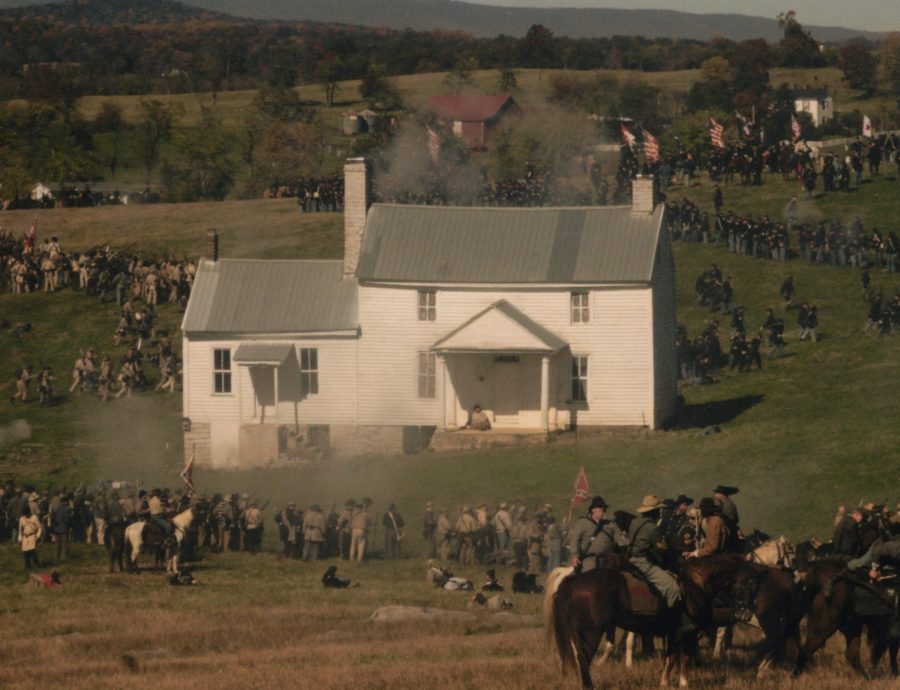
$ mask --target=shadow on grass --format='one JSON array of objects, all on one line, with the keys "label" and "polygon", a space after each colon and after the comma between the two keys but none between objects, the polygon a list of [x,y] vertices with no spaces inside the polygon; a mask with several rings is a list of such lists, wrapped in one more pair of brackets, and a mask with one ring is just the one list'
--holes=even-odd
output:
[{"label": "shadow on grass", "polygon": [[731,421],[754,406],[763,401],[764,395],[747,395],[742,397],[696,404],[687,404],[682,407],[675,428],[680,429],[703,428],[715,425],[721,425]]}]

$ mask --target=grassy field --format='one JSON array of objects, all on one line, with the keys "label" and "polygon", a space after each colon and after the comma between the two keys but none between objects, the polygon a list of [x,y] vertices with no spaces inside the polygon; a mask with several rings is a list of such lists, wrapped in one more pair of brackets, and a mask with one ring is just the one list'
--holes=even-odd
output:
[{"label": "grassy field", "polygon": [[[323,591],[319,581],[324,566],[282,561],[273,554],[212,556],[198,566],[199,588],[169,588],[159,575],[109,576],[97,547],[75,545],[73,560],[57,565],[44,546],[46,568],[60,567],[65,584],[60,592],[25,589],[16,546],[0,544],[0,592],[4,594],[3,623],[16,631],[0,649],[0,687],[34,687],[61,683],[74,688],[119,688],[150,680],[160,688],[362,687],[519,688],[575,687],[574,677],[561,681],[536,621],[500,622],[485,615],[471,622],[374,624],[367,619],[379,605],[407,604],[466,610],[466,595],[440,592],[425,584],[418,520],[426,499],[445,505],[518,498],[530,505],[549,501],[563,514],[578,467],[585,466],[593,492],[602,493],[615,509],[635,509],[644,493],[706,495],[719,482],[741,486],[737,499],[744,525],[791,536],[827,538],[836,503],[900,498],[895,482],[900,465],[896,427],[899,339],[863,337],[865,310],[856,270],[752,260],[706,245],[675,244],[679,320],[695,335],[712,314],[695,306],[694,277],[713,261],[735,279],[737,301],[747,307],[747,328],[761,325],[766,307],[779,305],[778,288],[787,272],[794,274],[799,297],[819,304],[822,340],[816,344],[796,342],[793,311],[786,314],[789,358],[765,361],[762,372],[725,372],[717,385],[682,387],[688,414],[676,430],[561,439],[549,446],[470,453],[358,458],[289,469],[248,472],[195,472],[201,491],[252,491],[267,500],[267,548],[274,549],[273,511],[290,499],[304,505],[372,496],[379,516],[389,502],[396,502],[410,524],[406,561],[340,565],[340,574],[362,585],[346,592]],[[0,352],[5,353],[0,390],[0,428],[20,417],[31,424],[32,438],[0,449],[0,476],[56,487],[101,479],[141,479],[144,486],[179,485],[180,419],[179,397],[151,393],[107,403],[65,393],[53,407],[8,405],[13,371],[23,362],[54,365],[63,391],[78,348],[91,345],[111,352],[116,308],[67,290],[56,295],[0,296],[0,318],[33,323],[32,333],[16,336],[8,329],[0,331]],[[220,230],[224,256],[340,256],[340,217],[333,215],[301,216],[290,201],[271,201],[54,211],[40,215],[39,235],[58,233],[66,248],[106,244],[196,255],[210,226]],[[709,663],[697,672],[695,687],[833,689],[855,685],[834,639],[809,676],[794,682],[777,672],[756,683],[750,661],[756,632],[741,631],[734,659],[727,665]],[[867,224],[896,228],[900,182],[882,178],[851,194],[814,199],[803,208],[808,217],[861,216]],[[762,188],[725,188],[726,208],[777,216],[798,185],[771,177]],[[614,688],[655,685],[660,662],[649,659],[628,674],[617,662],[606,679]],[[873,271],[873,284],[889,295],[900,288],[899,276]],[[672,192],[711,206],[711,184]],[[516,613],[537,614],[539,600],[515,594]],[[159,322],[174,334],[181,314],[165,305]],[[7,213],[3,226],[24,231],[30,216]],[[483,575],[477,568],[453,568],[478,583]],[[723,433],[704,437],[702,427],[718,423]],[[866,687],[888,688],[882,679]]]}]

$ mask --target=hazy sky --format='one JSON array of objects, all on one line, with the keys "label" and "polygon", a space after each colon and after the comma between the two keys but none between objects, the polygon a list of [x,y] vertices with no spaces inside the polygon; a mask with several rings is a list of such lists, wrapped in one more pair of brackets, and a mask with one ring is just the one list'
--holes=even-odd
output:
[{"label": "hazy sky", "polygon": [[801,24],[824,26],[838,26],[876,31],[900,31],[900,0],[682,0],[678,2],[670,0],[469,0],[483,4],[542,7],[602,7],[632,9],[667,9],[698,13],[731,13],[761,16],[774,19],[781,12],[794,9]]}]

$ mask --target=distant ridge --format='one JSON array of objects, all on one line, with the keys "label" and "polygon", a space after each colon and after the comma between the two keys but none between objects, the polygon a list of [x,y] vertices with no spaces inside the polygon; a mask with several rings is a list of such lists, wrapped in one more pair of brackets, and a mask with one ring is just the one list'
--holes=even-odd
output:
[{"label": "distant ridge", "polygon": [[0,0],[0,8],[3,16],[39,18],[61,23],[75,23],[99,26],[116,24],[121,25],[171,24],[191,20],[207,21],[216,20],[238,20],[223,13],[197,6],[188,5],[174,0],[67,0],[48,3],[38,3],[19,0]]},{"label": "distant ridge", "polygon": [[[62,20],[60,13],[76,13],[88,6],[92,15],[104,16],[107,22],[139,23],[134,17],[143,15],[148,22],[154,12],[161,11],[165,16],[185,19],[240,17],[264,20],[309,21],[401,29],[462,31],[480,37],[492,37],[500,34],[523,36],[532,24],[541,24],[559,36],[580,37],[608,37],[616,35],[708,40],[715,35],[740,41],[759,37],[776,42],[783,34],[776,20],[735,14],[697,14],[668,10],[634,10],[591,8],[540,8],[488,6],[450,0],[266,0],[186,0],[192,8],[176,9],[179,3],[167,0],[73,0],[54,5],[53,15]],[[878,39],[882,34],[838,27],[821,27],[803,24],[818,41],[839,42],[859,37]],[[0,9],[44,4],[33,0],[0,0]],[[209,10],[211,14],[195,13],[193,7]],[[94,10],[95,5],[109,8]]]}]

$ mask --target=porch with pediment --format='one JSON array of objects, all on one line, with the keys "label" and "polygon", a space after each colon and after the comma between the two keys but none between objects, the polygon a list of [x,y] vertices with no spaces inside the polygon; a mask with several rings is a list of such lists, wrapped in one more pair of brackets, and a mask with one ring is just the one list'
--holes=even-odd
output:
[{"label": "porch with pediment", "polygon": [[503,299],[478,313],[434,343],[430,349],[436,354],[436,392],[439,403],[439,429],[463,429],[466,425],[473,406],[479,404],[491,420],[493,430],[527,430],[545,433],[557,428],[557,391],[560,385],[559,354],[569,349],[566,342]]}]

